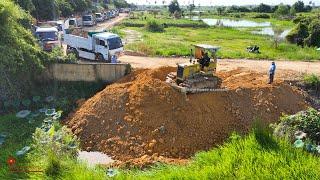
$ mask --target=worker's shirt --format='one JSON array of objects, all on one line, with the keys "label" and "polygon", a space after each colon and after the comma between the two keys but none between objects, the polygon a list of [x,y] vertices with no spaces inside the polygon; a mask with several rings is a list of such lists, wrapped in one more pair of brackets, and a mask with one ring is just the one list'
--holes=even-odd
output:
[{"label": "worker's shirt", "polygon": [[269,71],[270,74],[275,74],[276,66],[277,65],[272,64]]},{"label": "worker's shirt", "polygon": [[117,58],[114,54],[111,58],[111,63],[117,63]]}]

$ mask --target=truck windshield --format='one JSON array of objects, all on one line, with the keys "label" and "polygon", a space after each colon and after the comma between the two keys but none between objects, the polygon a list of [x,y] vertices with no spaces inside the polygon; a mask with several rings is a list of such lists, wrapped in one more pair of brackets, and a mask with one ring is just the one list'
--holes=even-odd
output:
[{"label": "truck windshield", "polygon": [[92,19],[92,17],[90,16],[84,16],[82,17],[83,21],[91,21]]},{"label": "truck windshield", "polygon": [[101,18],[103,16],[100,14],[96,14],[97,19],[98,18]]},{"label": "truck windshield", "polygon": [[58,40],[58,37],[56,32],[38,32],[36,33],[38,38],[42,41],[54,41]]},{"label": "truck windshield", "polygon": [[109,50],[112,50],[117,49],[123,47],[121,39],[118,37],[114,38],[112,38],[107,40],[109,48]]},{"label": "truck windshield", "polygon": [[75,20],[69,20],[69,25],[73,26],[74,24],[75,26]]}]

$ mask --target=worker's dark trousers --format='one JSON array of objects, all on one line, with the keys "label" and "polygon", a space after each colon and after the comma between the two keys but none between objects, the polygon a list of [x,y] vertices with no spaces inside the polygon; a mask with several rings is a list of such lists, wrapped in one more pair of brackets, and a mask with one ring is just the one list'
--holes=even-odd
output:
[{"label": "worker's dark trousers", "polygon": [[271,74],[270,72],[269,79],[269,84],[273,83],[274,79],[274,74]]}]

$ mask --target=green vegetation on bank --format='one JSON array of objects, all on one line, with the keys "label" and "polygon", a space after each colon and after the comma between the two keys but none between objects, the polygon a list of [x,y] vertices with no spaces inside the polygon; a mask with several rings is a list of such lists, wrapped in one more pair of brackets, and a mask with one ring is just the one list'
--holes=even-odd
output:
[{"label": "green vegetation on bank", "polygon": [[[299,47],[294,44],[289,44],[285,42],[281,42],[278,46],[278,48],[275,48],[273,37],[252,34],[251,32],[244,30],[239,30],[231,28],[216,27],[206,28],[181,28],[169,27],[162,33],[155,33],[149,32],[144,28],[130,28],[143,34],[143,41],[126,45],[126,48],[134,51],[143,53],[150,56],[170,56],[174,55],[179,56],[190,56],[190,49],[192,44],[203,43],[208,44],[217,45],[222,47],[218,54],[219,58],[234,58],[263,59],[292,60],[314,60],[319,59],[320,53],[313,48],[306,47],[304,48]],[[261,53],[259,54],[250,53],[246,51],[246,47],[252,45],[259,45]]]},{"label": "green vegetation on bank", "polygon": [[164,165],[155,167],[151,170],[143,171],[124,171],[123,173],[116,177],[116,179],[320,179],[319,166],[320,160],[318,157],[301,150],[294,149],[291,144],[283,140],[277,140],[263,131],[256,131],[251,133],[246,138],[241,138],[235,135],[231,137],[231,142],[227,143],[216,149],[206,152],[198,153],[194,158],[191,163],[185,166],[176,166]]}]

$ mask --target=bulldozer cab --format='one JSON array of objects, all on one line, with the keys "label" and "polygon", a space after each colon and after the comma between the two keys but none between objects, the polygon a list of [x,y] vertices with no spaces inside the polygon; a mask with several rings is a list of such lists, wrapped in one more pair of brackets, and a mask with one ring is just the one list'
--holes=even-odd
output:
[{"label": "bulldozer cab", "polygon": [[195,51],[194,55],[195,59],[202,59],[205,55],[205,53],[208,53],[208,56],[212,58],[214,60],[216,60],[216,55],[217,51],[221,48],[219,47],[210,45],[202,44],[197,44],[199,45],[194,45],[195,49]]}]

